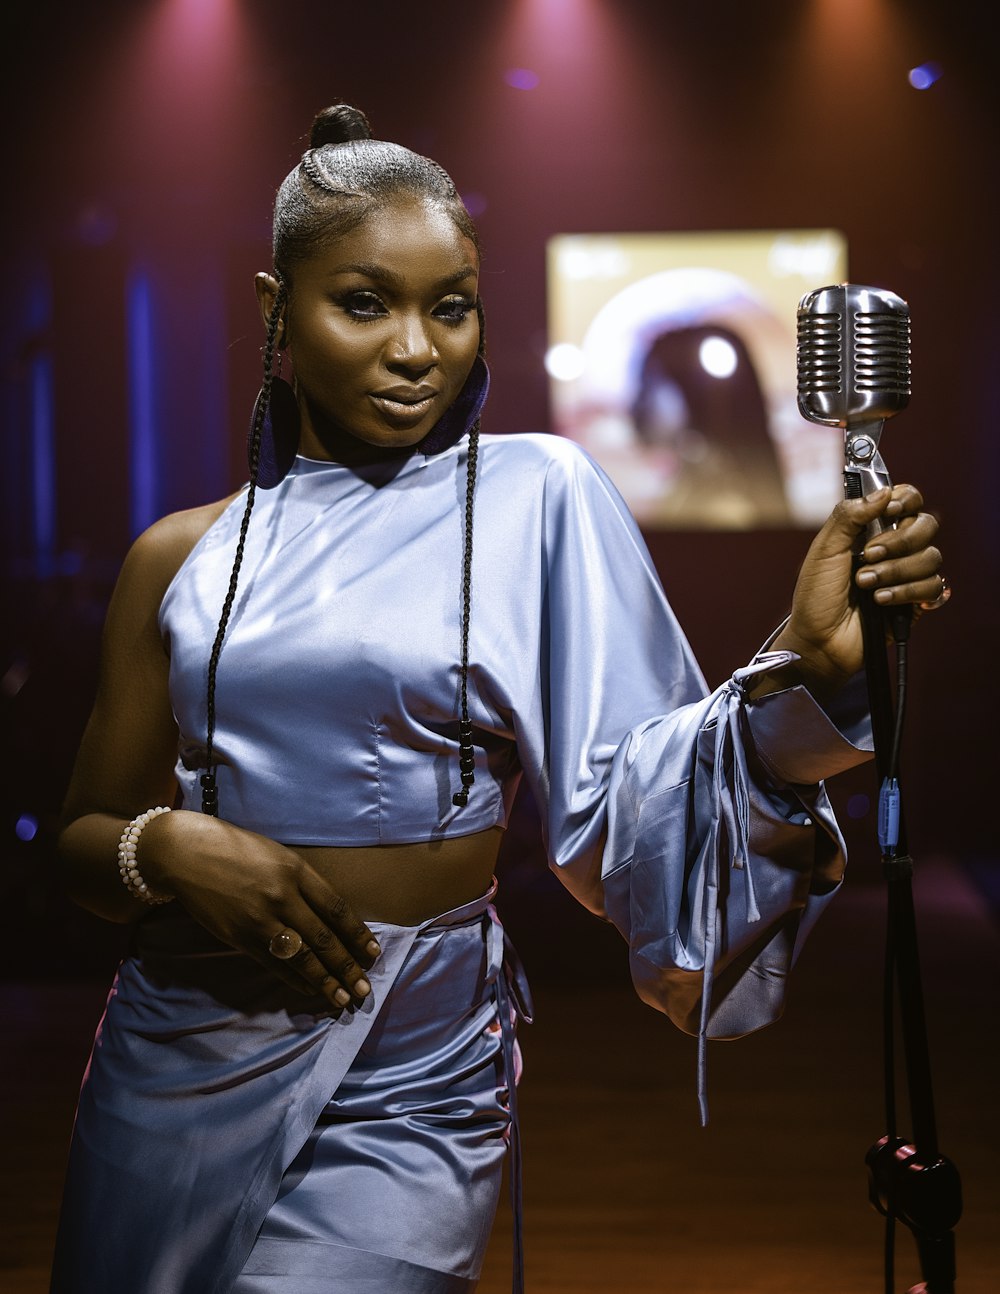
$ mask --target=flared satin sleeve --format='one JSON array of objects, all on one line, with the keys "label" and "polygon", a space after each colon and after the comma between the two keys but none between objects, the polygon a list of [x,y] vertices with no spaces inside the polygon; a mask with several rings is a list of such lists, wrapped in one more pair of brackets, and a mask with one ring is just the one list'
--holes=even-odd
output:
[{"label": "flared satin sleeve", "polygon": [[701,1038],[701,1095],[704,1102],[704,1039],[742,1035],[773,1021],[781,1013],[787,976],[808,930],[843,879],[845,848],[821,779],[870,758],[871,744],[862,688],[851,684],[827,711],[800,685],[750,701],[746,691],[752,678],[794,662],[792,654],[765,651],[710,695],[667,601],[638,529],[613,486],[597,466],[575,453],[557,456],[544,494],[542,625],[535,706],[516,720],[519,756],[542,816],[551,866],[571,892],[591,910],[611,920],[629,943],[631,974],[640,997]]}]

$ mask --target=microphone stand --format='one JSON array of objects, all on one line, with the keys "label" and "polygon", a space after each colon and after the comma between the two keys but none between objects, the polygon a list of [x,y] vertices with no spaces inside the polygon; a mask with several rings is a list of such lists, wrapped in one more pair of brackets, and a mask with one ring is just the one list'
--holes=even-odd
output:
[{"label": "microphone stand", "polygon": [[[886,615],[868,590],[858,592],[877,775],[880,787],[879,834],[887,893],[884,1003],[885,1023],[885,1096],[887,1132],[866,1154],[870,1201],[886,1218],[886,1293],[893,1294],[893,1248],[895,1219],[907,1224],[916,1240],[923,1280],[907,1294],[953,1294],[956,1275],[953,1229],[962,1214],[961,1187],[956,1165],[939,1154],[912,891],[913,862],[909,853],[900,800],[896,763],[905,694],[905,659],[911,616],[909,608],[889,616],[899,663],[895,717],[887,654]],[[897,999],[910,1113],[914,1130],[912,1143],[897,1134],[894,1082],[894,1028]],[[849,449],[845,483],[846,497],[860,497],[865,491],[866,464],[852,463]],[[863,563],[860,555],[855,557],[855,570]]]}]

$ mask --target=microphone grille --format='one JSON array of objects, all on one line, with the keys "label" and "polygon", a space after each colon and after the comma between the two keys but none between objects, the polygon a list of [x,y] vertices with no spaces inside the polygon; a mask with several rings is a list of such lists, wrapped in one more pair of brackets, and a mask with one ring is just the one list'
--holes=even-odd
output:
[{"label": "microphone grille", "polygon": [[910,334],[910,321],[908,312],[858,311],[853,314],[853,342],[855,383],[859,391],[876,393],[887,402],[903,401],[898,407],[904,407],[911,393]]},{"label": "microphone grille", "polygon": [[802,298],[797,313],[797,393],[800,412],[809,420],[833,426],[847,427],[883,420],[905,408],[910,394],[910,318],[907,303],[888,290],[849,284],[842,284],[814,290]]},{"label": "microphone grille", "polygon": [[[831,409],[836,406],[844,388],[843,339],[842,314],[837,310],[813,311],[800,305],[797,318],[797,386],[800,404],[806,403],[815,408],[822,406]],[[836,422],[836,417],[824,420]]]}]

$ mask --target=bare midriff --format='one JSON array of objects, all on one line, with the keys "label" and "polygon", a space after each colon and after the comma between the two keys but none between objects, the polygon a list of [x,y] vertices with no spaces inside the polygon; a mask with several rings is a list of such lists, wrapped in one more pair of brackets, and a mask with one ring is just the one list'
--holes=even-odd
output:
[{"label": "bare midriff", "polygon": [[363,847],[318,847],[290,846],[366,921],[381,921],[399,925],[415,925],[476,899],[490,888],[503,833],[502,827],[493,827],[477,833],[429,842]]}]

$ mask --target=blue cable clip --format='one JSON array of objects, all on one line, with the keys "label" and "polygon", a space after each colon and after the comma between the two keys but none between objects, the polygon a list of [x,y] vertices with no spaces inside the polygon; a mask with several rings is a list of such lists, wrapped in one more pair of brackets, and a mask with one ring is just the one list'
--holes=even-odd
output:
[{"label": "blue cable clip", "polygon": [[897,779],[883,779],[879,794],[878,833],[879,843],[883,853],[894,851],[899,839],[900,803],[901,797]]}]

